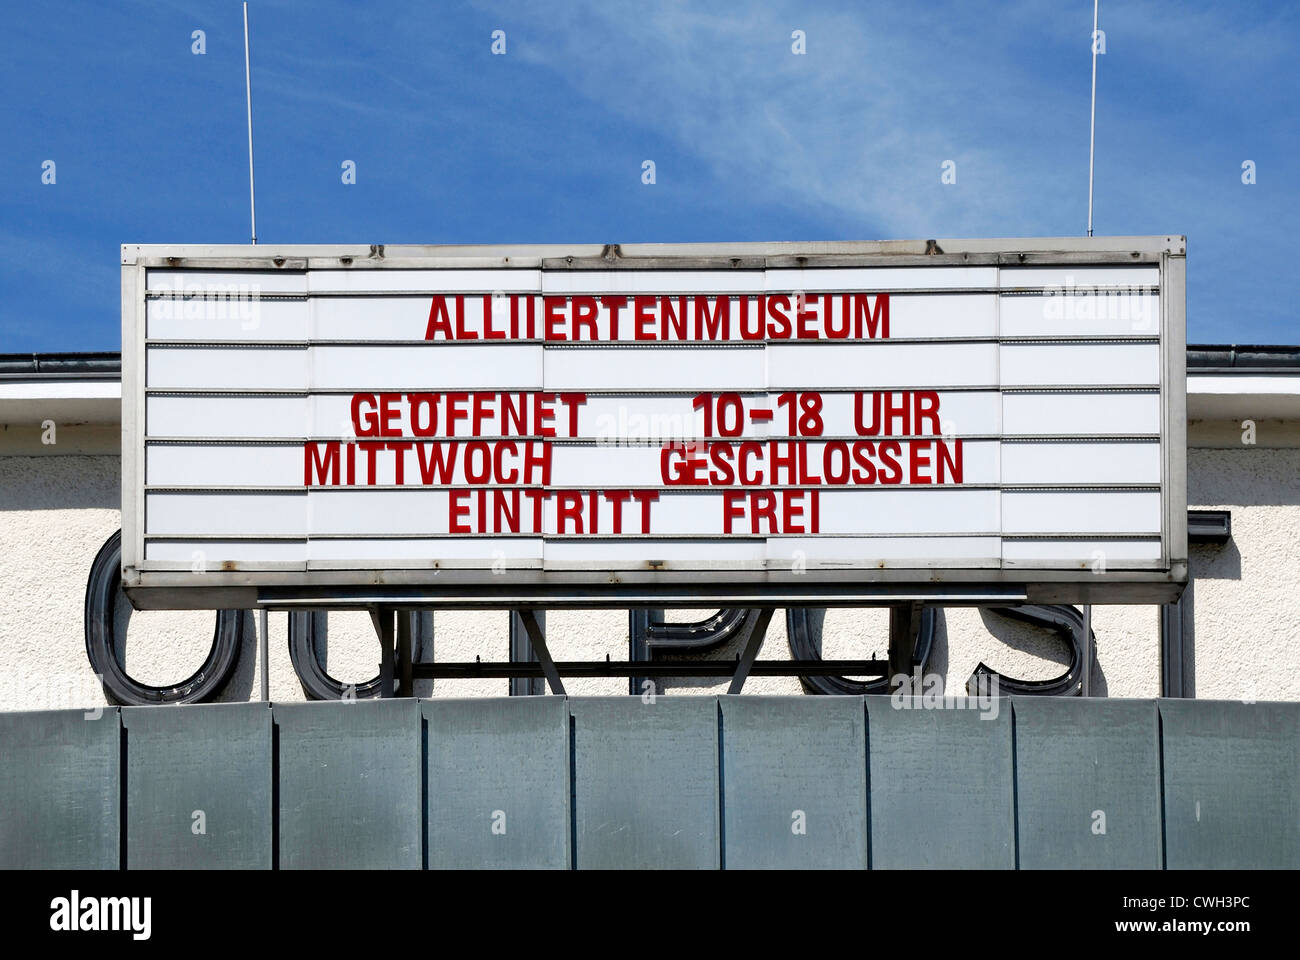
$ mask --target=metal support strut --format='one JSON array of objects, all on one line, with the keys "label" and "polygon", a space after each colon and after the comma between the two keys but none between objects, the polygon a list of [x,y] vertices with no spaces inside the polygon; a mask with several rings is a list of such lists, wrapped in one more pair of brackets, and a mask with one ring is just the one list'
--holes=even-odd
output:
[{"label": "metal support strut", "polygon": [[748,633],[743,650],[727,692],[730,696],[740,694],[744,683],[754,664],[765,637],[774,611],[769,608],[751,610],[747,618],[746,629]]},{"label": "metal support strut", "polygon": [[519,616],[553,694],[564,695],[565,691],[558,671],[547,647],[545,637],[534,611],[530,608],[519,609]]},{"label": "metal support strut", "polygon": [[922,604],[917,601],[891,605],[889,620],[889,645],[888,652],[889,672],[888,679],[890,692],[895,691],[910,677],[914,653],[914,644],[921,616]]}]

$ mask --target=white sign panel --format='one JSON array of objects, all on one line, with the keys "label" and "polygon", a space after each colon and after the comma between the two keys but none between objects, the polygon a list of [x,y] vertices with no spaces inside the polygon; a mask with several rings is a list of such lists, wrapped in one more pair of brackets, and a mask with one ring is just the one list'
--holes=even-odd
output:
[{"label": "white sign panel", "polygon": [[1011,599],[1162,599],[1184,578],[1182,239],[1038,242],[1001,250],[986,240],[963,254],[882,253],[872,244],[627,247],[614,259],[587,248],[384,248],[124,247],[124,585],[140,605],[204,605],[270,594],[332,600],[608,599],[609,603],[742,599],[953,597],[960,588]]}]

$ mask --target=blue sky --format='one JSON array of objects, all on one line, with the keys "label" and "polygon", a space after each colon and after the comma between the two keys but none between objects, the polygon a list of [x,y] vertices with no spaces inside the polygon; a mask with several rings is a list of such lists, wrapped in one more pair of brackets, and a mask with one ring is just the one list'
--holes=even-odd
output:
[{"label": "blue sky", "polygon": [[[446,2],[311,3],[252,0],[251,11],[259,241],[386,243],[818,240],[1079,235],[1086,230],[1091,3],[1086,0],[980,3]],[[241,5],[237,2],[98,2],[24,5],[9,8],[0,41],[4,143],[0,154],[1,352],[119,349],[119,244],[126,242],[247,242],[248,216]],[[1190,342],[1300,343],[1291,232],[1300,210],[1300,3],[1102,2],[1106,54],[1099,58],[1095,227],[1097,235],[1187,234]],[[193,30],[206,31],[206,54],[191,53]],[[944,160],[956,162],[957,183],[939,181]],[[496,29],[506,31],[506,55],[490,53]],[[344,160],[356,163],[355,185],[340,182]],[[806,55],[790,51],[795,29],[806,34]],[[656,162],[656,184],[640,182],[646,159]],[[1241,183],[1245,160],[1255,161],[1256,184]],[[45,160],[55,161],[55,184],[41,183]]]}]

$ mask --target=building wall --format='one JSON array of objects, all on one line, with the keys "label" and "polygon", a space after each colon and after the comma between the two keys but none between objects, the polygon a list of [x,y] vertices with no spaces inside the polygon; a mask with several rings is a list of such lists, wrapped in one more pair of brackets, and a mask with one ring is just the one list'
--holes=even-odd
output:
[{"label": "building wall", "polygon": [[[87,573],[100,546],[120,525],[119,459],[98,429],[62,427],[57,446],[42,449],[31,437],[0,434],[0,710],[24,710],[91,706],[105,702],[85,654],[83,612]],[[1232,510],[1233,540],[1225,546],[1192,547],[1195,608],[1193,692],[1200,698],[1300,700],[1300,449],[1227,444],[1211,438],[1202,449],[1195,438],[1222,435],[1193,426],[1189,465],[1189,500],[1193,506]],[[980,662],[1019,679],[1044,679],[1061,673],[1069,653],[1051,634],[976,609],[947,608],[940,618],[931,665],[957,693]],[[1159,611],[1153,606],[1094,606],[1098,665],[1092,680],[1096,696],[1150,697],[1160,695]],[[131,613],[125,652],[127,670],[140,681],[158,684],[182,680],[201,664],[212,640],[213,613],[149,611]],[[627,659],[628,611],[549,611],[546,632],[555,659]],[[434,614],[434,652],[437,660],[508,660],[508,613],[451,611]],[[366,614],[333,612],[330,616],[327,667],[337,679],[360,682],[377,674],[378,648]],[[839,609],[826,613],[822,654],[829,658],[883,656],[887,646],[887,613],[879,609]],[[270,616],[270,691],[278,702],[304,699],[288,655],[286,614]],[[246,633],[239,670],[221,699],[254,700],[260,687],[254,635]],[[508,681],[443,681],[417,683],[420,696],[506,695]],[[623,694],[628,688],[624,679],[566,680],[570,694]],[[789,658],[784,611],[776,612],[761,657]],[[745,693],[794,694],[801,691],[795,678],[752,678]],[[725,690],[725,682],[678,681],[664,685],[670,694],[708,694]],[[672,611],[673,620],[694,619],[700,611]],[[707,655],[732,659],[737,651],[723,648]],[[128,618],[125,602],[118,621]]]}]

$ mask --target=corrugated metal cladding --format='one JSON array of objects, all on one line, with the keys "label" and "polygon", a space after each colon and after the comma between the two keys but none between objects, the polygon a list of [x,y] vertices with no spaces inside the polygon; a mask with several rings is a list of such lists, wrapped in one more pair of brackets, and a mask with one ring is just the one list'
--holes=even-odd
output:
[{"label": "corrugated metal cladding", "polygon": [[[795,558],[810,570],[865,567],[1087,571],[1162,570],[1171,564],[1169,518],[1182,510],[1181,479],[1167,475],[1165,276],[1157,263],[1091,265],[1059,255],[1060,266],[863,266],[711,270],[482,268],[388,269],[147,269],[138,297],[143,376],[138,383],[139,449],[141,527],[128,518],[128,554],[145,574],[232,570],[289,573],[425,569],[434,556],[446,567],[473,571],[501,564],[538,571],[641,569],[649,555],[665,570],[785,570]],[[766,457],[798,445],[803,467],[758,466],[790,495],[816,487],[821,498],[769,530],[725,495],[742,481],[712,479],[700,487],[670,483],[658,449],[663,441],[697,436],[701,390],[737,399],[735,437]],[[655,490],[657,497],[641,521],[594,497],[559,517],[552,501],[452,498],[462,487],[510,492],[545,487],[547,491]],[[550,425],[507,426],[506,401],[558,396]],[[866,437],[899,448],[899,473],[877,483],[875,467],[851,470],[848,456],[877,457]],[[477,476],[468,448],[457,462],[454,442],[480,438],[494,451],[509,450],[507,466]],[[854,290],[888,301],[867,332],[846,338],[857,307]],[[785,334],[771,334],[763,303],[793,299]],[[794,396],[817,400],[817,430],[796,426]],[[363,430],[357,415],[384,396],[384,426]],[[501,478],[545,447],[544,482],[526,465],[518,480]],[[626,521],[635,544],[607,536]]]},{"label": "corrugated metal cladding", "polygon": [[1013,700],[964,709],[900,709],[888,698],[586,698],[539,697],[501,700],[222,705],[0,714],[0,867],[409,868],[899,868],[903,867],[1076,868],[1300,868],[1300,704],[1193,701]]}]

